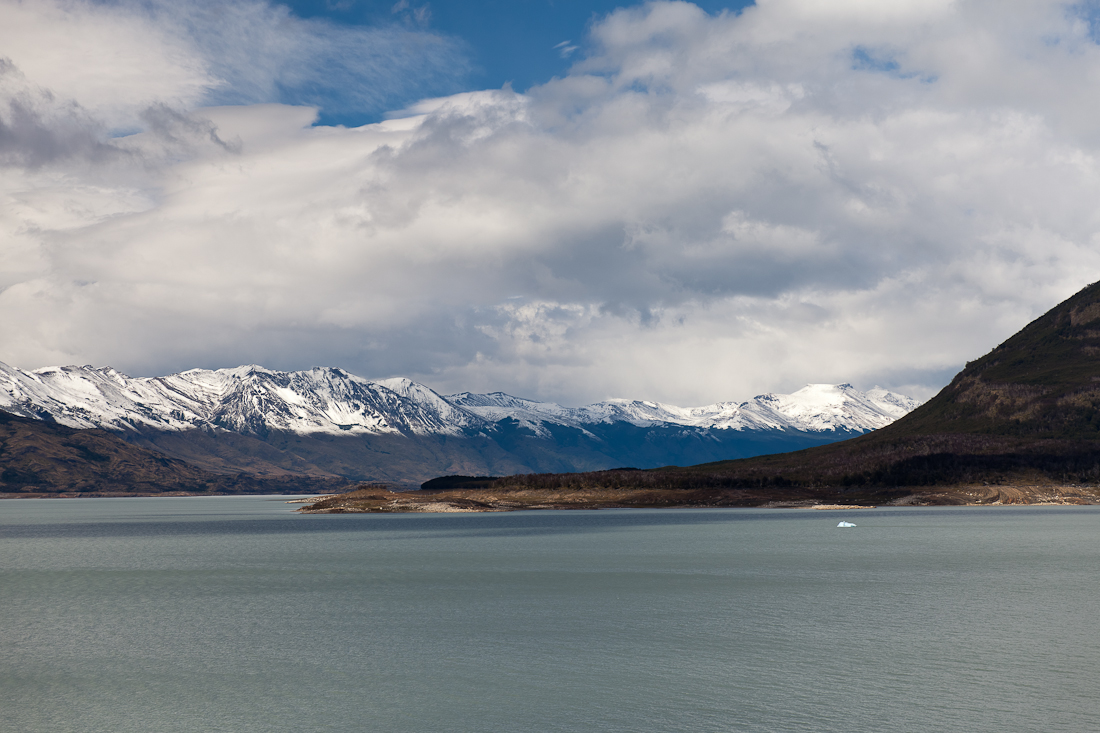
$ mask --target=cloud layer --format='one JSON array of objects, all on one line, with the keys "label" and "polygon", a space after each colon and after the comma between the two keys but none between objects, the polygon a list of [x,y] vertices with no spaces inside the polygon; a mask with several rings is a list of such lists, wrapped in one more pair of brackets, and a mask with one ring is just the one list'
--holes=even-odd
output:
[{"label": "cloud layer", "polygon": [[[586,51],[568,75],[519,94],[506,90],[470,92],[418,102],[384,123],[353,129],[313,126],[317,109],[274,102],[371,106],[444,83],[461,65],[460,49],[436,35],[395,29],[351,30],[312,25],[265,4],[192,5],[189,15],[158,4],[3,3],[0,13],[23,41],[0,44],[12,58],[0,67],[0,337],[2,360],[22,367],[74,362],[112,365],[136,375],[255,362],[282,369],[331,364],[368,377],[411,376],[443,391],[496,389],[573,404],[619,395],[699,405],[819,381],[877,384],[927,397],[961,366],[1100,274],[1100,140],[1092,110],[1100,63],[1089,6],[1047,2],[762,0],[742,13],[712,16],[687,3],[653,3],[616,12],[592,25]],[[90,44],[92,35],[116,50],[101,60]],[[355,45],[376,37],[372,52],[356,56]]]}]

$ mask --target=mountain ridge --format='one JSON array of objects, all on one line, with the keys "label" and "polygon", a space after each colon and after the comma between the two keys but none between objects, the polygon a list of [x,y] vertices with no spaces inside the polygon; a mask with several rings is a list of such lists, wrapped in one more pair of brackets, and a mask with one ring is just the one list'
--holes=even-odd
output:
[{"label": "mountain ridge", "polygon": [[517,398],[502,392],[483,394],[463,393],[448,395],[447,399],[491,420],[522,415],[527,422],[535,423],[539,418],[552,417],[565,424],[586,424],[622,421],[637,425],[672,424],[705,428],[749,430],[795,429],[805,431],[842,430],[861,432],[879,428],[904,415],[920,403],[914,399],[878,388],[862,393],[849,384],[834,385],[810,384],[790,395],[766,393],[744,402],[720,402],[698,407],[686,408],[653,401],[613,399],[576,408]]},{"label": "mountain ridge", "polygon": [[784,451],[846,439],[891,422],[917,401],[882,390],[863,393],[849,385],[810,385],[791,395],[766,394],[741,403],[724,402],[690,409],[643,400],[612,400],[575,408],[498,393],[442,395],[405,377],[371,381],[336,368],[324,367],[285,373],[252,364],[220,370],[195,369],[161,377],[130,377],[110,367],[70,366],[24,371],[0,363],[0,411],[79,429],[104,429],[133,445],[182,460],[209,472],[341,477],[356,481],[383,481],[409,487],[439,475],[461,472],[477,475],[597,470],[626,465],[641,466],[680,465]]},{"label": "mountain ridge", "polygon": [[485,429],[507,417],[533,430],[548,422],[572,427],[600,423],[627,422],[642,428],[660,424],[702,428],[749,430],[793,429],[807,432],[840,431],[858,433],[883,427],[920,404],[917,400],[878,388],[863,393],[848,384],[834,385],[811,384],[790,395],[766,393],[744,402],[721,402],[690,408],[643,400],[614,399],[574,408],[499,393],[442,395],[421,384],[401,377],[372,381],[329,366],[282,373],[253,364],[218,370],[193,369],[161,377],[130,377],[110,367],[66,366],[24,371],[0,362],[0,409],[26,417],[52,420],[69,427],[117,430],[157,430],[222,429],[244,434],[262,434],[273,429],[303,434],[321,433],[426,434],[458,435]]}]

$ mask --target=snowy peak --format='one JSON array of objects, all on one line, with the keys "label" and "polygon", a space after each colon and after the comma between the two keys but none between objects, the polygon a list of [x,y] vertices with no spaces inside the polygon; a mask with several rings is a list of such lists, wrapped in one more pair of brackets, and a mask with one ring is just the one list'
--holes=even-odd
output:
[{"label": "snowy peak", "polygon": [[649,426],[663,423],[676,424],[690,424],[689,410],[675,406],[651,401],[613,399],[584,407],[578,409],[590,422],[627,422],[640,426]]},{"label": "snowy peak", "polygon": [[[470,429],[480,429],[484,424],[475,416],[456,409],[427,387],[402,379],[373,382],[334,368],[314,368],[308,371],[282,372],[253,368],[246,372],[238,370],[220,370],[215,373],[229,382],[221,397],[208,413],[210,422],[219,427],[236,432],[261,435],[270,430],[288,431],[302,434],[325,433],[332,434],[381,433],[458,435]],[[188,373],[206,380],[206,373]]]},{"label": "snowy peak", "polygon": [[480,417],[488,423],[497,423],[503,420],[511,420],[541,437],[549,437],[550,433],[546,427],[546,423],[581,428],[585,421],[577,408],[569,408],[553,403],[546,403],[512,396],[502,392],[479,394],[464,392],[445,396],[450,403]]},{"label": "snowy peak", "polygon": [[[849,385],[810,384],[790,395],[768,394],[758,396],[741,408],[765,419],[776,419],[789,421],[799,429],[812,432],[831,431],[863,432],[884,427],[914,408],[920,403],[907,397],[876,388],[875,394],[864,393]],[[905,410],[904,405],[912,405]]]},{"label": "snowy peak", "polygon": [[896,419],[901,417],[920,406],[921,402],[912,398],[877,387],[866,392],[867,397],[877,405],[882,410]]},{"label": "snowy peak", "polygon": [[467,392],[445,396],[447,400],[453,404],[465,407],[492,407],[522,409],[527,409],[532,406],[553,404],[551,403],[542,403],[512,396],[502,392],[495,392],[487,394],[478,394]]},{"label": "snowy peak", "polygon": [[[372,433],[399,432],[401,426],[392,424],[378,403],[388,396],[371,389],[371,384],[360,384],[337,370],[321,369],[299,372],[276,372],[251,367],[232,370],[220,370],[214,374],[215,380],[223,385],[218,400],[210,405],[207,417],[213,425],[235,432],[261,435],[271,430],[282,430],[301,433],[367,432]],[[202,372],[189,372],[190,377],[208,381]]]}]

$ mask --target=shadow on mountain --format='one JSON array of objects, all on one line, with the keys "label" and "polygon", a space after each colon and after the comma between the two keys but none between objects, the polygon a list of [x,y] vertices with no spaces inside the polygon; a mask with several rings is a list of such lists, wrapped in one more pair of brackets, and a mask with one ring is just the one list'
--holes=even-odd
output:
[{"label": "shadow on mountain", "polygon": [[497,423],[493,430],[461,436],[431,435],[362,435],[300,434],[269,430],[262,438],[228,432],[191,431],[127,433],[124,437],[134,445],[154,450],[210,472],[246,472],[260,476],[307,475],[338,477],[353,481],[385,482],[404,487],[417,486],[436,475],[500,475],[604,470],[626,464],[645,468],[788,451],[835,441],[852,434],[845,432],[806,433],[792,430],[763,432],[659,426],[641,427],[623,422],[587,426],[586,430],[562,425],[544,424],[548,435],[540,435],[508,418]]}]

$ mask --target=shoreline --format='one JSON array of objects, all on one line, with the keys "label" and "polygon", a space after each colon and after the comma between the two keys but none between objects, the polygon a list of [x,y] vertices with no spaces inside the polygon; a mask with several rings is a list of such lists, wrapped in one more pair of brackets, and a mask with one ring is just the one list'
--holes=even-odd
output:
[{"label": "shoreline", "polygon": [[[824,491],[797,490],[779,491],[743,490],[619,489],[613,490],[589,489],[578,490],[476,489],[435,492],[390,492],[374,487],[339,495],[328,495],[314,502],[300,501],[303,506],[295,511],[306,514],[375,513],[455,513],[539,510],[589,510],[611,508],[645,509],[650,508],[724,508],[807,509],[835,511],[912,506],[1077,506],[1100,505],[1100,488],[1075,485],[1014,484],[999,486],[957,486],[937,488],[896,488],[871,495],[844,497],[847,501],[828,501],[821,495]],[[839,499],[844,495],[837,490],[831,493]]]}]

